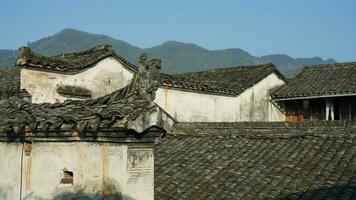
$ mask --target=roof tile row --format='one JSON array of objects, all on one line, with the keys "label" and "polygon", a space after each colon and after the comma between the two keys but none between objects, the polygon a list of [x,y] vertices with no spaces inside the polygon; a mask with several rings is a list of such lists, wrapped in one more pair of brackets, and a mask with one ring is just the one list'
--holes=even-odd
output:
[{"label": "roof tile row", "polygon": [[[299,128],[269,128],[261,131],[260,127],[250,129],[228,127],[219,129],[211,128],[198,128],[190,127],[187,123],[183,128],[178,124],[174,131],[168,134],[155,148],[155,197],[159,199],[351,199],[356,196],[356,141],[355,128],[350,127],[346,128],[327,129],[317,126],[309,132]],[[270,130],[269,137],[256,137],[264,134],[266,130]],[[296,132],[300,137],[292,137]],[[230,135],[220,134],[228,131]],[[242,131],[249,134],[241,134]],[[281,138],[280,134],[286,136]]]}]

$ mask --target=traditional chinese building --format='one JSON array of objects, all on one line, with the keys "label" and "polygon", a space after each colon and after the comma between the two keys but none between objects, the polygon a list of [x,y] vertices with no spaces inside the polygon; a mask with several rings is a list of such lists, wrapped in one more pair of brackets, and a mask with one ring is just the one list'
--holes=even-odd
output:
[{"label": "traditional chinese building", "polygon": [[295,78],[272,93],[273,101],[283,108],[286,116],[287,121],[323,120],[356,120],[356,62],[350,62],[348,63],[326,64],[322,65],[305,67]]},{"label": "traditional chinese building", "polygon": [[[312,68],[308,67],[294,80],[283,86],[286,81],[272,64],[227,68],[175,75],[160,74],[160,59],[148,60],[146,55],[141,55],[138,69],[119,56],[108,46],[99,46],[84,52],[64,54],[52,57],[44,57],[27,48],[22,48],[16,66],[0,70],[0,157],[3,161],[0,169],[3,174],[0,183],[0,199],[154,199],[257,199],[353,199],[356,193],[355,123],[347,121],[269,122],[266,121],[285,121],[285,112],[288,120],[294,119],[289,102],[311,108],[311,100],[325,98],[325,112],[329,112],[327,119],[335,119],[337,98],[327,91],[318,96],[311,92],[314,86],[306,84],[300,89],[296,85],[317,82],[315,91],[325,86],[329,92],[332,85],[351,90],[337,90],[347,98],[346,91],[352,96],[352,70],[353,64],[348,63]],[[310,91],[310,95],[282,96],[283,91]],[[345,86],[339,80],[331,81],[338,71],[340,77],[347,77]],[[261,121],[257,122],[234,122],[230,121]]]},{"label": "traditional chinese building", "polygon": [[154,58],[149,64],[140,66],[140,72],[134,74],[130,82],[127,86],[101,97],[85,100],[68,100],[62,103],[51,104],[47,103],[34,104],[23,98],[13,97],[0,101],[0,155],[1,161],[0,170],[2,174],[0,184],[0,199],[124,199],[131,199],[154,200],[154,161],[153,144],[167,132],[173,126],[174,120],[154,102],[155,93],[160,85],[159,76],[160,61]]},{"label": "traditional chinese building", "polygon": [[[155,102],[178,121],[192,122],[257,121],[284,121],[284,115],[277,106],[270,102],[270,90],[285,83],[284,77],[279,72],[273,64],[264,64],[262,65],[235,67],[174,75],[161,74],[162,84],[157,91]],[[4,78],[4,88],[0,92],[4,98],[13,95],[21,95],[31,99],[32,103],[40,103],[47,102],[51,103],[62,102],[67,99],[79,99],[96,98],[128,85],[138,67],[129,63],[113,51],[110,46],[105,45],[93,48],[83,52],[63,54],[51,57],[47,57],[37,54],[27,47],[21,48],[15,67],[3,70],[3,76],[16,76],[13,83]],[[141,62],[145,62],[145,56]]]}]

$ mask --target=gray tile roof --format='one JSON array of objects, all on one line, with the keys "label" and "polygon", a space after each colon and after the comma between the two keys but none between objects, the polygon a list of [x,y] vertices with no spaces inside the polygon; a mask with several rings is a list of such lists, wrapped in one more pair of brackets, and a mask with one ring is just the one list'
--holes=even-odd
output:
[{"label": "gray tile roof", "polygon": [[350,124],[345,127],[345,123],[340,122],[278,123],[245,123],[181,123],[155,146],[155,198],[160,199],[252,199],[356,199],[356,124]]},{"label": "gray tile roof", "polygon": [[[160,109],[153,101],[155,92],[161,84],[158,79],[158,76],[152,76],[153,72],[157,69],[158,62],[150,62],[150,64],[138,73],[135,73],[134,77],[129,85],[110,94],[95,99],[81,100],[67,100],[63,103],[50,104],[48,103],[36,104],[30,103],[17,97],[12,97],[8,99],[0,101],[0,133],[13,133],[17,134],[23,132],[27,126],[33,131],[39,131],[46,132],[50,129],[60,129],[64,126],[75,131],[83,132],[84,131],[95,131],[102,127],[106,128],[114,126],[118,124],[123,127],[140,132],[152,125],[152,124],[165,126],[163,120],[162,112],[157,113]],[[156,113],[159,118],[157,122],[152,118],[146,119],[142,116],[145,114]],[[140,117],[142,117],[139,122],[134,121]]]},{"label": "gray tile roof", "polygon": [[317,96],[341,95],[356,94],[356,62],[349,62],[347,63],[325,64],[322,65],[310,66],[305,67],[296,77],[285,85],[280,87],[272,93],[272,97],[276,99],[291,98],[297,98]]},{"label": "gray tile roof", "polygon": [[91,92],[89,89],[77,86],[66,85],[60,84],[62,85],[58,85],[56,89],[57,93],[61,95],[62,96],[70,98],[76,98],[80,99],[91,98],[92,96]]},{"label": "gray tile roof", "polygon": [[220,68],[211,70],[196,72],[187,73],[172,75],[163,75],[163,81],[164,85],[175,88],[219,94],[236,96],[255,84],[273,72],[277,74],[280,78],[284,80],[283,76],[277,69],[273,64],[260,64],[262,65],[245,66],[241,66],[226,68]]},{"label": "gray tile roof", "polygon": [[20,68],[18,67],[12,66],[10,67],[0,68],[0,100],[2,99],[6,99],[12,96],[18,96],[20,92]]},{"label": "gray tile roof", "polygon": [[0,132],[11,132],[18,133],[24,130],[25,126],[29,125],[33,131],[42,131],[46,132],[50,129],[60,129],[64,124],[71,129],[82,132],[86,130],[89,131],[95,131],[101,127],[110,127],[121,120],[131,116],[136,116],[147,109],[153,106],[148,99],[142,98],[136,92],[128,98],[125,95],[127,88],[124,89],[116,91],[108,95],[95,99],[81,101],[77,100],[68,100],[63,103],[49,104],[50,103],[36,104],[29,103],[17,97],[12,97],[6,100],[0,101]]},{"label": "gray tile roof", "polygon": [[82,52],[78,52],[62,54],[50,57],[46,57],[35,52],[28,47],[24,47],[20,48],[19,52],[20,52],[17,60],[15,65],[25,68],[31,68],[39,70],[52,71],[59,73],[77,73],[81,71],[91,67],[98,62],[105,58],[112,56],[118,59],[123,65],[131,70],[134,70],[135,66],[131,64],[123,58],[116,54],[110,45],[101,45]]}]

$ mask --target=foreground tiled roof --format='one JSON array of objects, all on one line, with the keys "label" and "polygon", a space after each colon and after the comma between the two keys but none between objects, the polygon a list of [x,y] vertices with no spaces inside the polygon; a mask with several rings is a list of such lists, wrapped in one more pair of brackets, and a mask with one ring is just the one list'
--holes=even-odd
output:
[{"label": "foreground tiled roof", "polygon": [[197,200],[214,199],[313,199],[355,199],[356,195],[356,127],[354,123],[348,125],[343,122],[318,122],[314,123],[179,123],[155,148],[155,199],[193,199]]},{"label": "foreground tiled roof", "polygon": [[4,133],[9,132],[17,133],[23,131],[25,126],[29,125],[33,131],[42,131],[46,132],[50,129],[60,129],[64,124],[71,129],[72,129],[82,132],[85,130],[94,131],[101,127],[109,127],[123,119],[132,115],[136,116],[152,105],[149,100],[141,97],[134,92],[129,99],[126,95],[127,88],[124,89],[116,91],[111,94],[96,99],[83,101],[75,100],[69,100],[62,103],[51,104],[47,103],[39,104],[33,104],[16,97],[12,97],[6,100],[0,101],[0,132]]},{"label": "foreground tiled roof", "polygon": [[17,60],[15,65],[25,68],[34,68],[40,70],[44,70],[57,72],[62,73],[77,73],[80,71],[91,67],[98,62],[105,58],[112,56],[116,58],[121,62],[127,67],[133,70],[135,67],[123,58],[116,54],[110,45],[101,45],[82,52],[78,52],[62,54],[50,57],[46,57],[37,53],[33,51],[28,47],[24,47],[20,48],[20,52]]},{"label": "foreground tiled roof", "polygon": [[274,99],[291,98],[312,97],[318,96],[341,95],[356,94],[356,62],[351,62],[347,63],[325,64],[322,65],[305,67],[295,78],[286,85],[282,86],[278,89],[272,94]]},{"label": "foreground tiled roof", "polygon": [[20,69],[21,68],[12,66],[10,67],[0,68],[0,100],[2,99],[6,99],[12,96],[18,96],[20,92]]},{"label": "foreground tiled roof", "polygon": [[187,73],[172,75],[163,75],[164,85],[180,89],[184,89],[197,91],[214,93],[219,94],[231,95],[235,96],[238,95],[248,88],[252,86],[264,78],[268,75],[274,72],[283,79],[284,78],[273,64],[263,64],[261,65],[245,66],[241,66],[226,68],[220,68],[211,70],[196,72]]}]

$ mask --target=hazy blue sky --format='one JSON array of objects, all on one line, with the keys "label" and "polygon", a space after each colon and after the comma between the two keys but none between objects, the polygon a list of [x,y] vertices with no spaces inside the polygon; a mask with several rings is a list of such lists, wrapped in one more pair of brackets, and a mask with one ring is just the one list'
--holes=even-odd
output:
[{"label": "hazy blue sky", "polygon": [[256,56],[278,53],[287,54],[294,57],[303,57],[320,56],[324,58],[334,58],[340,61],[356,61],[356,0],[247,0],[243,1],[233,0],[178,0],[174,1],[164,0],[149,0],[145,1],[131,0],[124,1],[118,0],[60,0],[56,1],[52,0],[0,0],[0,49],[15,49],[22,45],[53,34],[65,28],[74,28],[89,32],[104,34],[123,40],[140,47],[149,47],[160,44],[168,40],[175,40],[184,42],[195,43],[209,49],[241,48]]}]

